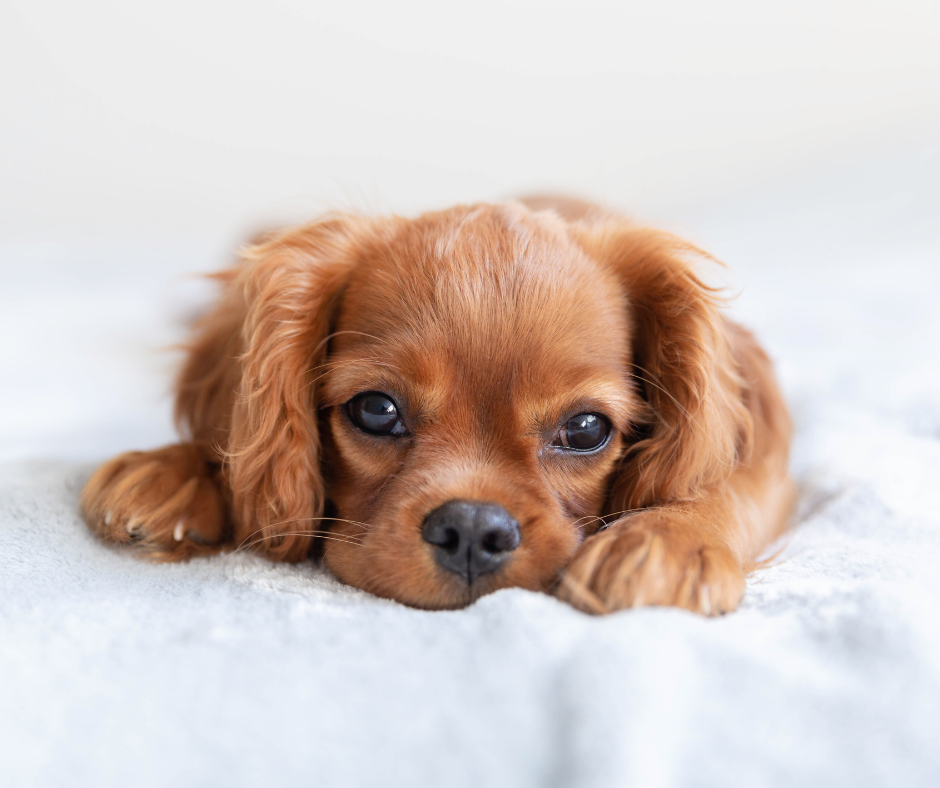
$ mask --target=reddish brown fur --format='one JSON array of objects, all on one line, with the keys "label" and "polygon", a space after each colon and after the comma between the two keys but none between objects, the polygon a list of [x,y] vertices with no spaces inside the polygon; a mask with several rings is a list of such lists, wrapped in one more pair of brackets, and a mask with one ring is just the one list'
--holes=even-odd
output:
[{"label": "reddish brown fur", "polygon": [[[270,236],[246,250],[242,264],[218,277],[225,292],[199,326],[178,384],[177,417],[188,442],[153,452],[124,454],[97,470],[82,495],[88,523],[104,538],[137,545],[154,557],[178,559],[230,545],[250,547],[276,560],[300,561],[320,541],[325,562],[340,579],[371,592],[422,607],[459,607],[496,588],[514,586],[551,591],[586,611],[605,612],[642,604],[676,605],[706,613],[731,611],[743,595],[745,571],[785,526],[793,494],[786,470],[790,423],[768,360],[751,335],[722,316],[720,299],[694,272],[702,253],[674,236],[639,226],[579,201],[538,198],[521,203],[460,207],[411,220],[338,215]],[[500,503],[520,523],[522,543],[502,568],[470,586],[437,566],[420,530],[426,514],[452,498]],[[343,403],[369,389],[392,393],[402,408],[412,437],[392,440],[367,435],[351,425]],[[608,446],[592,456],[573,456],[547,447],[560,424],[577,412],[602,412],[615,428]]]}]

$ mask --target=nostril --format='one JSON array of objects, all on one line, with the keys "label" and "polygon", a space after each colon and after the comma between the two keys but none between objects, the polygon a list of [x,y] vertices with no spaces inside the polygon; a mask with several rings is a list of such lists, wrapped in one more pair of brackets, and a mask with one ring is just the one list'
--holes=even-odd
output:
[{"label": "nostril", "polygon": [[521,538],[518,522],[502,507],[492,504],[484,504],[479,507],[476,515],[477,531],[477,544],[479,550],[495,559],[501,558],[503,554],[514,551],[519,545]]},{"label": "nostril", "polygon": [[518,545],[518,530],[509,528],[495,528],[485,532],[482,536],[480,541],[480,545],[483,551],[494,554],[513,551]]},{"label": "nostril", "polygon": [[490,531],[482,535],[481,543],[481,547],[484,551],[493,553],[502,551],[498,543],[499,541],[499,531]]},{"label": "nostril", "polygon": [[431,528],[425,527],[423,534],[424,540],[452,554],[459,548],[462,539],[460,529],[454,526],[448,525],[441,523],[434,523]]},{"label": "nostril", "polygon": [[448,553],[453,555],[459,549],[461,539],[460,535],[456,528],[450,527],[444,529],[441,541],[436,544]]}]

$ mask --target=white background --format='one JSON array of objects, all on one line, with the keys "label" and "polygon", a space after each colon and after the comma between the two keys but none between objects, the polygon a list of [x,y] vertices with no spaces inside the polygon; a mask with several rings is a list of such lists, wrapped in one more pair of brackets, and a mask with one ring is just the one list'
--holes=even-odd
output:
[{"label": "white background", "polygon": [[378,210],[414,211],[461,201],[491,200],[538,188],[564,189],[622,205],[647,217],[672,219],[678,209],[752,191],[782,178],[937,142],[940,128],[940,3],[851,0],[602,2],[346,3],[276,0],[272,2],[4,0],[0,10],[0,227],[3,238],[49,239],[53,234],[242,232],[251,223],[300,216],[338,203]]},{"label": "white background", "polygon": [[[856,255],[889,272],[897,259],[940,260],[940,3],[818,0],[770,4],[734,0],[643,2],[318,3],[283,0],[262,3],[3,0],[0,6],[0,457],[63,457],[87,460],[172,440],[168,394],[175,355],[160,350],[182,337],[182,324],[208,293],[184,274],[227,265],[241,241],[260,226],[309,218],[327,207],[412,213],[457,202],[496,200],[548,188],[600,200],[688,235],[731,264],[730,285],[744,294],[736,305],[772,350],[807,331],[807,317],[788,295],[790,322],[772,326],[753,286],[760,271],[783,270],[793,279],[825,269],[834,255],[850,272]],[[834,351],[816,336],[805,345]]]}]

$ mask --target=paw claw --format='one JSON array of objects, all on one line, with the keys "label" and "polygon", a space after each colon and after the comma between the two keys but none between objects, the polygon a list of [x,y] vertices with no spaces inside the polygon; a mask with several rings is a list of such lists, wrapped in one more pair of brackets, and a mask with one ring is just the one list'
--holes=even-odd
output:
[{"label": "paw claw", "polygon": [[712,610],[710,588],[708,585],[703,585],[701,589],[700,598],[700,606],[702,614],[709,616],[712,614]]},{"label": "paw claw", "polygon": [[135,546],[143,554],[158,560],[179,559],[220,549],[225,532],[225,504],[215,479],[208,476],[204,456],[192,446],[180,444],[148,452],[125,454],[103,465],[89,480],[82,494],[81,505],[84,515],[94,531],[108,541]]}]

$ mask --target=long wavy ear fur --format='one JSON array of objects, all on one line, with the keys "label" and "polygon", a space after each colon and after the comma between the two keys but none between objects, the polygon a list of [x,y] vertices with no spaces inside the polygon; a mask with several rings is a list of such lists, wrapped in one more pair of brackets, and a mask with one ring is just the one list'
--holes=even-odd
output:
[{"label": "long wavy ear fur", "polygon": [[254,542],[260,551],[277,560],[302,560],[308,553],[316,520],[323,512],[324,492],[320,468],[316,394],[318,370],[326,355],[329,327],[343,286],[356,261],[357,244],[364,231],[364,221],[339,215],[271,236],[244,251],[242,265],[218,276],[226,289],[217,307],[202,320],[178,383],[177,421],[208,454],[221,462],[235,528],[235,543]]},{"label": "long wavy ear fur", "polygon": [[631,309],[633,378],[648,407],[612,488],[610,506],[617,511],[694,498],[704,489],[727,478],[735,466],[751,449],[752,420],[743,400],[743,385],[734,356],[728,325],[720,311],[721,300],[714,289],[704,284],[695,272],[692,263],[709,257],[693,246],[669,234],[636,226],[616,218],[596,224],[575,226],[584,247],[592,256],[611,265],[621,278]]}]

